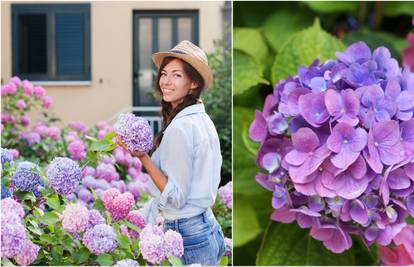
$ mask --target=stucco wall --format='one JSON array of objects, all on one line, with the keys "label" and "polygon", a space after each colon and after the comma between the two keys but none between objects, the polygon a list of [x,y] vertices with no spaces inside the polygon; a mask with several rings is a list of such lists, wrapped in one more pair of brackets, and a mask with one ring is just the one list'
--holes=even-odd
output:
[{"label": "stucco wall", "polygon": [[[131,1],[129,2],[91,2],[91,65],[92,77],[91,84],[87,86],[46,86],[42,84],[54,101],[53,113],[63,120],[61,124],[65,124],[72,120],[80,120],[90,125],[100,120],[106,120],[124,108],[132,105],[132,22],[134,10],[184,10],[188,9],[199,10],[199,29],[200,47],[207,52],[213,51],[213,40],[222,38],[223,32],[223,23],[222,8],[225,3],[216,1],[156,2],[145,2]],[[1,29],[2,33],[1,44],[1,77],[3,83],[7,82],[11,75],[11,3],[25,3],[21,1],[1,2]]]}]

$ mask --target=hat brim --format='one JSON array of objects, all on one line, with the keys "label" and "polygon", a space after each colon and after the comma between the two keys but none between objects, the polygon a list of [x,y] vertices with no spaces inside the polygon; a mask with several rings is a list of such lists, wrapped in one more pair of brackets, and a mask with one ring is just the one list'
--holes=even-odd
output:
[{"label": "hat brim", "polygon": [[213,77],[212,72],[209,66],[202,61],[190,55],[171,52],[160,52],[152,54],[152,59],[154,63],[157,67],[158,70],[162,62],[165,57],[173,57],[181,59],[185,61],[195,68],[199,73],[202,77],[204,81],[204,89],[208,89],[210,87]]}]

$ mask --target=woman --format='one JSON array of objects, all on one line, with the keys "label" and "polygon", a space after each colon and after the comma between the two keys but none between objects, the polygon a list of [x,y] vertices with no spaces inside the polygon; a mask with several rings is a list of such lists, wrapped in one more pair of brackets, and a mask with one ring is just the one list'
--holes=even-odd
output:
[{"label": "woman", "polygon": [[[158,69],[158,76],[156,82],[156,91],[162,98],[161,102],[163,122],[163,127],[154,140],[156,149],[151,158],[146,154],[135,150],[130,153],[138,157],[150,176],[153,184],[153,192],[156,197],[147,207],[150,220],[154,221],[157,211],[165,218],[164,226],[165,230],[171,229],[177,231],[182,235],[184,243],[184,255],[182,259],[184,264],[218,265],[225,248],[223,233],[210,208],[214,203],[220,180],[220,171],[222,160],[218,135],[213,123],[206,113],[200,98],[201,91],[208,88],[212,81],[212,73],[209,67],[205,53],[198,47],[189,41],[183,41],[168,52],[161,52],[153,54],[152,58]],[[118,137],[118,143],[125,148],[120,140]]]}]

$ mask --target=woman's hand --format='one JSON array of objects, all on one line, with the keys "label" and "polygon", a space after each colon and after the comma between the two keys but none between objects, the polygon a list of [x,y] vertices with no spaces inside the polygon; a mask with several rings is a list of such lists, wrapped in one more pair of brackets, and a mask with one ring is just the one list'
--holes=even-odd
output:
[{"label": "woman's hand", "polygon": [[137,150],[133,151],[130,151],[127,147],[122,141],[120,137],[120,136],[117,135],[116,138],[116,143],[123,148],[123,149],[131,154],[136,157],[140,158],[146,155],[146,153],[145,152],[141,152]]}]

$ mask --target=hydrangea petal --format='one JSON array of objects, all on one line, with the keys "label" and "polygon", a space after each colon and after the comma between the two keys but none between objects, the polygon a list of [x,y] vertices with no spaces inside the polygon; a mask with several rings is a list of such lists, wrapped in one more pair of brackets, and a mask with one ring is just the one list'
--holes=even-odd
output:
[{"label": "hydrangea petal", "polygon": [[319,145],[319,139],[315,132],[313,131],[309,128],[300,128],[296,133],[292,135],[292,142],[295,149],[299,151],[306,152],[311,152],[315,150]]},{"label": "hydrangea petal", "polygon": [[329,115],[326,109],[324,98],[324,93],[320,92],[321,93],[312,93],[300,96],[298,104],[299,104],[299,109],[300,113],[306,121],[310,124],[315,127],[319,127],[323,122],[328,121]]},{"label": "hydrangea petal", "polygon": [[359,200],[355,200],[357,201],[354,201],[350,210],[350,215],[353,220],[362,225],[364,225],[367,223],[368,223],[369,218],[368,217],[368,211],[364,204]]},{"label": "hydrangea petal", "polygon": [[263,116],[262,112],[258,111],[256,111],[254,120],[250,126],[249,129],[249,136],[252,140],[257,141],[263,141],[265,138],[267,134],[267,130],[266,128],[267,124],[265,119]]}]

